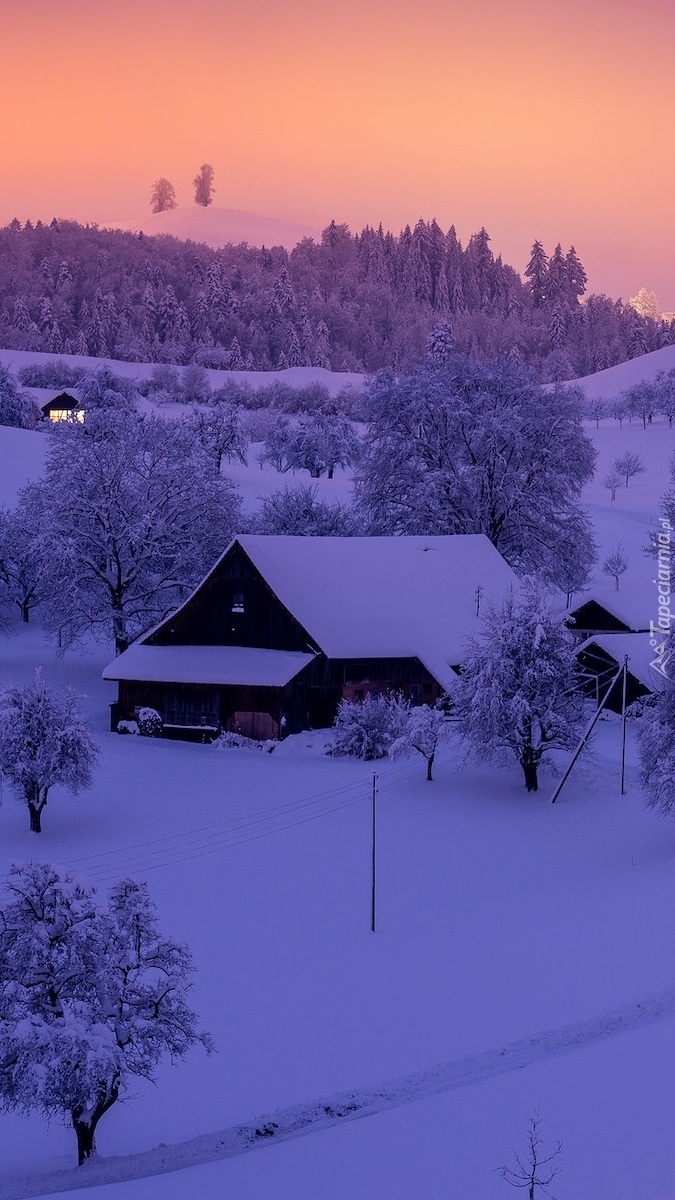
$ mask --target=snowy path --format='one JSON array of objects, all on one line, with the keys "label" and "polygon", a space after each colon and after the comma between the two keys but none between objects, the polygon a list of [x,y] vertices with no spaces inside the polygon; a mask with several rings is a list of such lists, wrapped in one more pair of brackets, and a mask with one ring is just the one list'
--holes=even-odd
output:
[{"label": "snowy path", "polygon": [[286,1141],[352,1120],[366,1117],[434,1095],[467,1086],[532,1065],[675,1016],[675,988],[601,1015],[512,1042],[504,1047],[456,1059],[355,1092],[346,1092],[269,1113],[255,1121],[138,1154],[99,1160],[83,1168],[6,1181],[0,1185],[0,1200],[19,1200],[158,1175],[239,1155],[274,1141]]}]

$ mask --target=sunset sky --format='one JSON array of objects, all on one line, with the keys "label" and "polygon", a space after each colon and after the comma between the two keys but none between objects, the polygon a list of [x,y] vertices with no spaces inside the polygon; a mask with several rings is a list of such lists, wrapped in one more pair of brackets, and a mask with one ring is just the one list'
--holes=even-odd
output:
[{"label": "sunset sky", "polygon": [[355,229],[380,222],[395,232],[421,216],[455,228],[463,241],[484,224],[491,235],[493,249],[522,272],[536,237],[550,250],[574,244],[589,273],[591,289],[628,299],[641,285],[656,291],[662,309],[675,310],[674,188],[675,60],[675,4],[668,0],[344,0],[339,4],[297,0],[0,0],[3,69],[0,78],[0,144],[2,148],[1,222],[59,216],[107,224],[148,213],[150,185],[161,174],[173,181],[180,204],[193,203],[191,179],[205,160],[215,166],[216,204],[323,226],[333,217]]}]

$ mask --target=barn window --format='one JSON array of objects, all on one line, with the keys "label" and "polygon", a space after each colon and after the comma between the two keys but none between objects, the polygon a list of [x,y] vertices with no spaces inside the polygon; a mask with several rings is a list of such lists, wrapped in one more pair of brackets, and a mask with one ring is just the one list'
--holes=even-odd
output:
[{"label": "barn window", "polygon": [[231,613],[240,614],[245,612],[244,604],[244,597],[242,592],[235,592],[233,598]]}]

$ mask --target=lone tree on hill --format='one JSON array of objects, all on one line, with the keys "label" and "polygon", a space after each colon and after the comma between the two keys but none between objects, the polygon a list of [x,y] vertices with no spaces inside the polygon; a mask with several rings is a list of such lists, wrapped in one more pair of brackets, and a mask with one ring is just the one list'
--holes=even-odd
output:
[{"label": "lone tree on hill", "polygon": [[602,567],[603,573],[614,579],[615,585],[615,590],[619,592],[619,584],[620,578],[627,570],[629,563],[629,559],[623,548],[622,544],[618,543],[603,563]]},{"label": "lone tree on hill", "polygon": [[195,189],[195,204],[206,207],[212,203],[213,181],[215,174],[214,168],[209,164],[203,164],[192,182]]},{"label": "lone tree on hill", "polygon": [[460,733],[470,745],[478,759],[504,762],[514,755],[522,767],[527,791],[538,791],[538,769],[544,755],[555,749],[571,750],[577,742],[583,721],[583,702],[578,684],[574,640],[561,619],[549,609],[538,587],[531,586],[520,600],[509,590],[500,609],[490,608],[485,619],[483,632],[471,640],[464,666],[451,694]]},{"label": "lone tree on hill", "polygon": [[10,686],[0,692],[0,784],[6,782],[19,800],[28,806],[31,832],[41,833],[41,815],[53,785],[61,785],[76,794],[92,783],[92,769],[98,759],[98,752],[80,713],[72,690],[62,693],[48,688],[37,670],[35,682],[24,687]]},{"label": "lone tree on hill", "polygon": [[172,209],[176,207],[176,199],[174,187],[166,177],[161,177],[152,185],[151,194],[151,207],[153,213],[158,213]]},{"label": "lone tree on hill", "polygon": [[613,461],[612,466],[621,476],[625,481],[625,486],[628,487],[629,480],[641,473],[644,473],[646,469],[638,455],[629,451],[621,456],[617,456]]},{"label": "lone tree on hill", "polygon": [[6,882],[9,898],[0,911],[0,1107],[6,1111],[39,1112],[48,1120],[56,1117],[69,1120],[76,1133],[79,1165],[95,1154],[95,1133],[101,1117],[120,1099],[127,1097],[132,1078],[154,1079],[157,1064],[166,1054],[176,1063],[197,1043],[212,1053],[213,1044],[208,1034],[198,1031],[196,1016],[186,1001],[193,961],[188,947],[163,937],[157,929],[156,912],[146,885],[126,878],[111,888],[106,907],[96,903],[94,887],[45,862],[13,864]]}]

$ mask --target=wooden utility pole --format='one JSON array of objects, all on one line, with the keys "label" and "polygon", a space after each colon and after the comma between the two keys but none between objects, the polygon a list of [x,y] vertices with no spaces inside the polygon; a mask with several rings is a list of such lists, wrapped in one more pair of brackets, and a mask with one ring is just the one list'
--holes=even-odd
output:
[{"label": "wooden utility pole", "polygon": [[628,661],[628,656],[625,656],[623,669],[622,692],[622,725],[621,748],[621,795],[625,795],[625,760],[626,738],[626,710],[627,688]]},{"label": "wooden utility pole", "polygon": [[373,772],[372,781],[372,861],[371,884],[371,931],[375,933],[376,927],[376,813],[377,775]]}]

